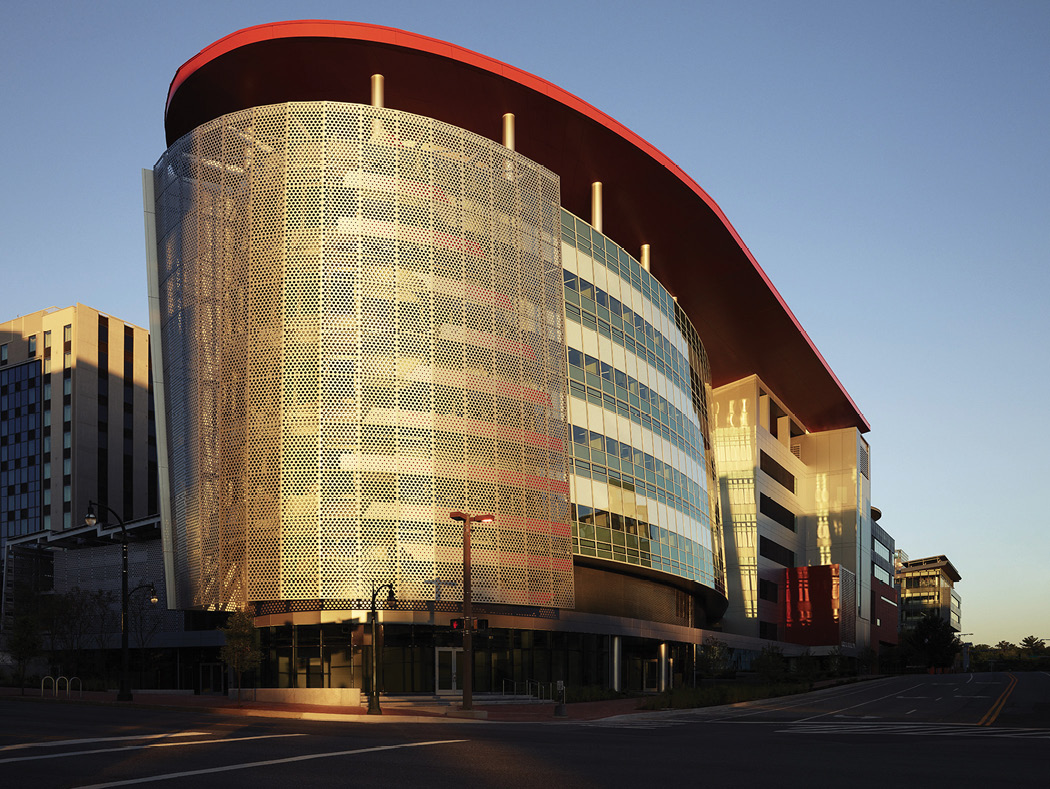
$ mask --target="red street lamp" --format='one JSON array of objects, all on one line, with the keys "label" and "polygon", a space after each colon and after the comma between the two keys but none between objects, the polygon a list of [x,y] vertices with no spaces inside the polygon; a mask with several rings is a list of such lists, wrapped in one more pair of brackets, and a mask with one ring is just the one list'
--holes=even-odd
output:
[{"label": "red street lamp", "polygon": [[450,519],[463,523],[463,616],[464,620],[463,641],[464,660],[462,710],[472,710],[472,680],[473,658],[472,633],[474,628],[472,613],[470,536],[472,523],[492,523],[495,519],[493,514],[476,515],[458,511],[450,513]]}]

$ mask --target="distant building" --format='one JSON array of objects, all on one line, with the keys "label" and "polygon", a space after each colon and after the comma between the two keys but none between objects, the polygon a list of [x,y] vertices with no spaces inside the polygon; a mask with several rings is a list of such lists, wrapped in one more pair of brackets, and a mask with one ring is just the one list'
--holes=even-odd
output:
[{"label": "distant building", "polygon": [[900,621],[902,631],[909,629],[925,614],[932,613],[947,621],[956,632],[961,632],[961,597],[954,587],[962,577],[945,555],[910,560],[903,551],[897,551],[896,572],[896,583],[900,598]]},{"label": "distant building", "polygon": [[[79,303],[65,309],[49,308],[0,323],[0,546],[5,557],[7,542],[29,535],[55,533],[81,526],[90,500],[115,509],[127,522],[158,512],[157,462],[148,331]],[[15,576],[5,574],[5,598]],[[110,520],[102,509],[99,520]]]}]

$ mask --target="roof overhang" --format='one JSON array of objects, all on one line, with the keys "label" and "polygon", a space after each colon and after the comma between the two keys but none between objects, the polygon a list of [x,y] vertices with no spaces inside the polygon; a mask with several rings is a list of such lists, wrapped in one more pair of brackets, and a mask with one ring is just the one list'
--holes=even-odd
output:
[{"label": "roof overhang", "polygon": [[812,431],[854,427],[866,433],[868,422],[716,203],[691,178],[661,152],[604,113],[545,80],[491,58],[442,41],[386,27],[336,21],[290,21],[239,30],[206,48],[178,69],[169,90],[164,123],[169,145],[196,127],[223,114],[276,102],[325,100],[370,104],[370,74],[385,76],[385,106],[441,120],[492,139],[500,139],[503,113],[515,113],[515,150],[560,175],[564,208],[589,219],[591,182],[603,182],[603,225],[610,237],[630,251],[651,244],[653,274],[677,297],[696,327],[708,353],[715,387],[757,373]]}]

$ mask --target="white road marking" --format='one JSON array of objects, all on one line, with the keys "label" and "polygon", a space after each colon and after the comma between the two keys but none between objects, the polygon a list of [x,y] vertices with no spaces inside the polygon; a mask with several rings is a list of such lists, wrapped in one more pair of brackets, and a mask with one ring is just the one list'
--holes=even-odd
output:
[{"label": "white road marking", "polygon": [[271,734],[246,737],[178,742],[151,743],[142,745],[132,745],[115,748],[92,749],[59,753],[0,759],[0,764],[25,761],[62,758],[73,756],[118,752],[158,748],[194,745],[203,745],[264,739],[307,736],[303,734]]},{"label": "white road marking", "polygon": [[175,737],[194,736],[204,736],[207,732],[188,731],[184,732],[177,732],[157,734],[142,734],[136,735],[132,734],[121,736],[63,740],[23,743],[0,746],[0,752],[38,747],[54,747],[101,742],[149,739],[167,739]]},{"label": "white road marking", "polygon": [[972,724],[940,724],[906,723],[896,724],[888,723],[859,723],[846,725],[825,723],[794,725],[790,728],[780,729],[776,733],[797,734],[869,734],[874,732],[892,734],[940,736],[970,736],[1004,738],[1041,739],[1050,739],[1050,729],[1035,729],[1027,728],[1006,729],[982,727]]},{"label": "white road marking", "polygon": [[908,715],[912,714],[917,711],[917,709],[913,709],[904,714]]},{"label": "white road marking", "polygon": [[927,699],[931,697],[927,696],[907,696],[899,695],[895,697],[898,699]]},{"label": "white road marking", "polygon": [[[825,700],[833,697],[837,699],[865,692],[875,685],[888,682],[893,678],[884,678],[866,683],[862,683],[867,687],[848,686],[828,688],[818,691],[803,694],[793,697],[784,697],[785,699],[798,698],[799,700],[793,703],[780,703],[781,699],[777,698],[738,703],[729,705],[736,709],[753,709],[753,711],[736,714],[735,712],[724,717],[713,718],[711,722],[735,721],[741,718],[765,713],[771,711],[783,711],[799,706],[804,706],[813,703],[814,699]],[[719,711],[710,714],[722,715],[723,706]]]},{"label": "white road marking", "polygon": [[990,698],[990,696],[984,695],[955,695],[954,698]]},{"label": "white road marking", "polygon": [[[801,719],[797,722],[805,722],[829,715],[843,712],[847,710],[884,700],[888,698],[897,696],[896,692],[872,699],[844,708],[837,710],[832,710],[828,712],[815,715]],[[919,683],[903,690],[905,692],[920,687],[922,683]]]},{"label": "white road marking", "polygon": [[229,765],[219,767],[158,775],[79,787],[76,789],[100,789],[159,781],[214,773],[231,771],[318,759],[394,750],[415,747],[466,742],[467,740],[455,740],[416,742],[397,745],[380,746],[343,751],[312,754],[285,758]]}]

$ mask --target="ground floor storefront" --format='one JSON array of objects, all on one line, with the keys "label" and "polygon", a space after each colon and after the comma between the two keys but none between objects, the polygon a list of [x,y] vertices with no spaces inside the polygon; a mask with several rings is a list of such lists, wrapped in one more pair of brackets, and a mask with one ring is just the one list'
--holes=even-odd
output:
[{"label": "ground floor storefront", "polygon": [[[560,682],[571,688],[596,687],[635,692],[654,691],[693,683],[694,645],[632,636],[553,630],[492,627],[473,635],[473,690],[480,693],[548,692]],[[285,625],[260,629],[263,662],[258,679],[260,687],[293,688],[371,688],[372,647],[369,626],[332,623],[312,625]],[[441,625],[389,624],[379,628],[378,685],[384,693],[454,694],[461,692],[465,656],[462,633]]]}]

